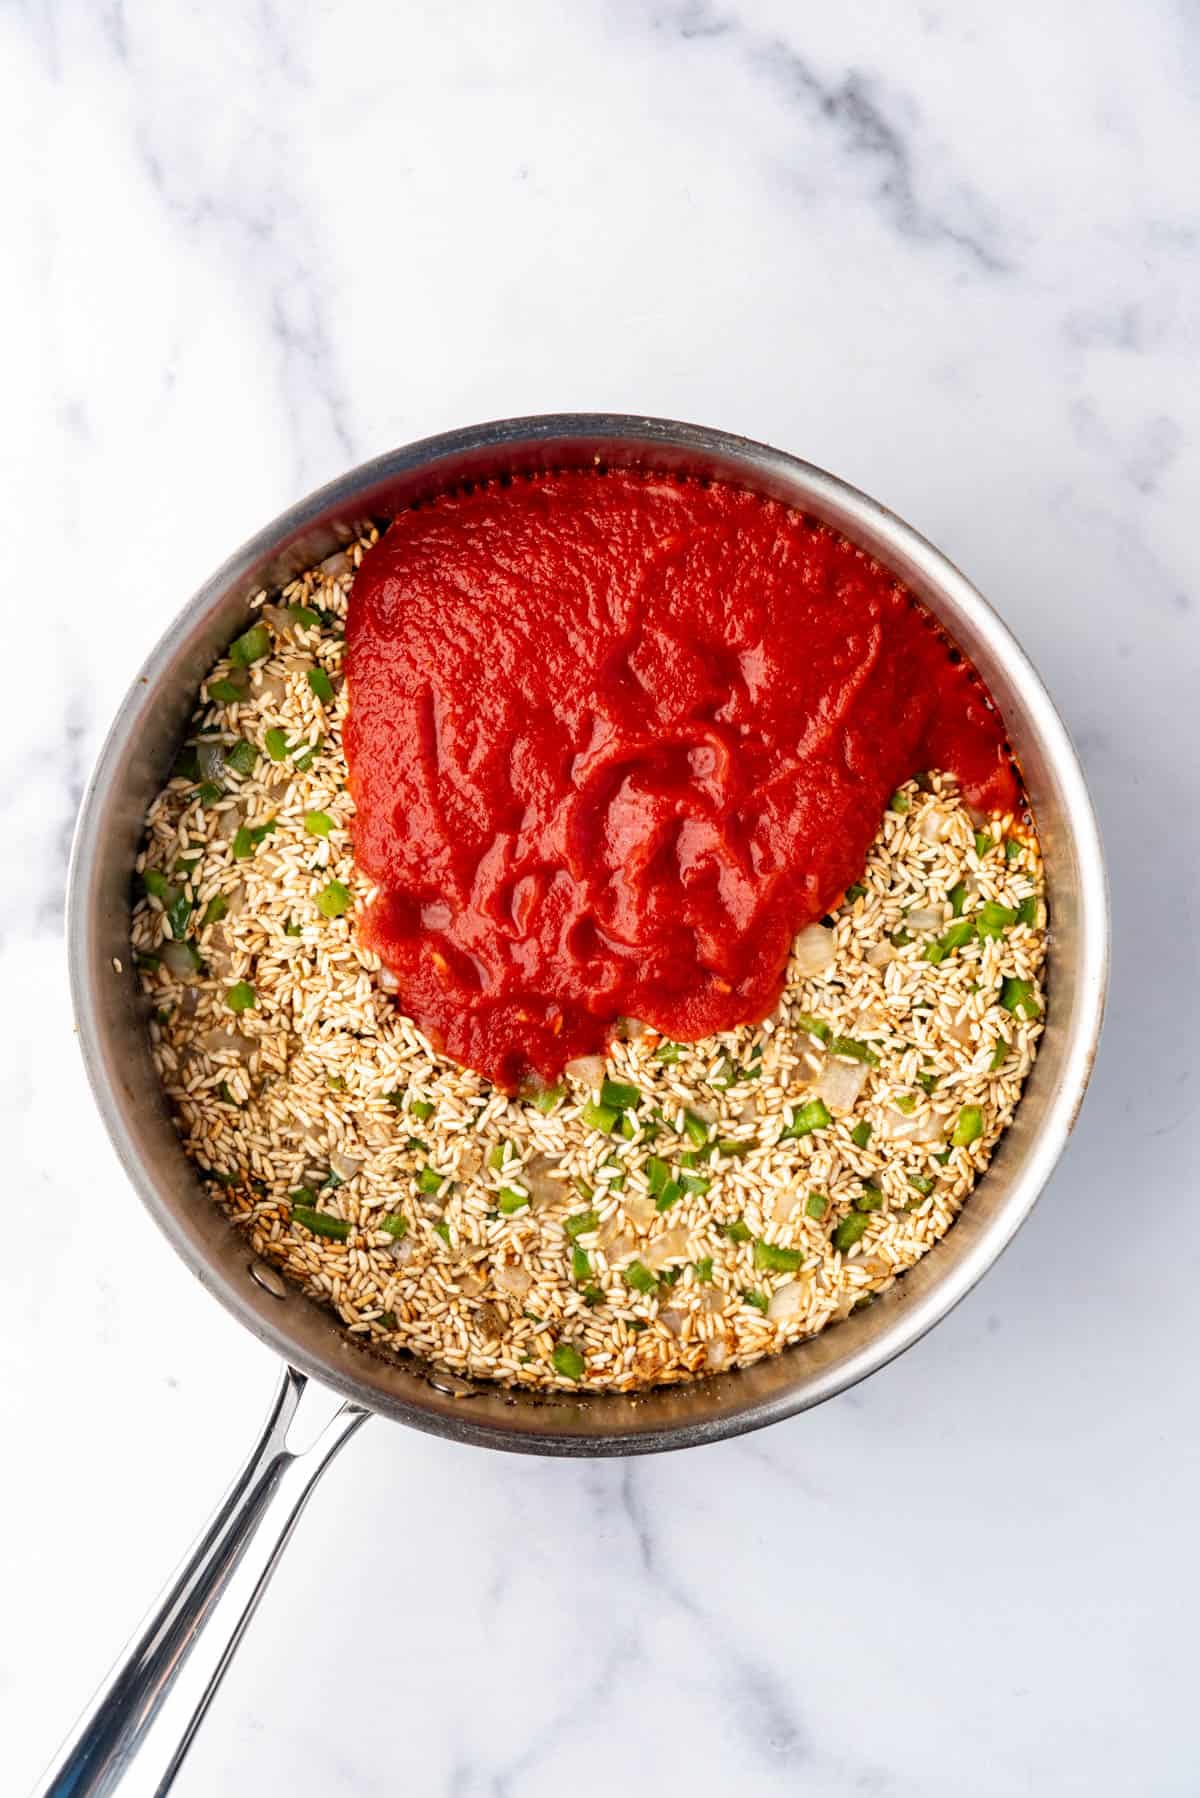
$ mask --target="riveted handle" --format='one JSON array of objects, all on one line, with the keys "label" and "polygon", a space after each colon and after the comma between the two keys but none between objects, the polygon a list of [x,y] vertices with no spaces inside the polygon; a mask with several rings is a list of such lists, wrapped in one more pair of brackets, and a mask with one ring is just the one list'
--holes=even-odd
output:
[{"label": "riveted handle", "polygon": [[[88,1708],[31,1798],[97,1798],[120,1790],[122,1798],[148,1798],[168,1791],[317,1478],[369,1413],[341,1400],[288,1366],[284,1372],[262,1434],[212,1520]],[[288,1438],[294,1424],[307,1440],[299,1451],[288,1449]]]}]

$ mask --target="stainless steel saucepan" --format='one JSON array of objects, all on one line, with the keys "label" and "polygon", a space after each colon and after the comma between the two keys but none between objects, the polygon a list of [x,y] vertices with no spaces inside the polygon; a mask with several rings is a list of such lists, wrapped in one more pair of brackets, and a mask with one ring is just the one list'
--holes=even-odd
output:
[{"label": "stainless steel saucepan", "polygon": [[[622,416],[560,415],[502,421],[429,439],[368,462],[293,507],[233,555],[185,606],[134,681],[109,734],[80,812],[68,900],[68,945],[75,1014],[88,1073],[108,1130],[135,1189],[179,1254],[218,1299],[282,1358],[286,1369],[265,1429],[212,1524],[89,1709],[41,1787],[46,1794],[166,1791],[318,1474],[371,1411],[466,1444],[553,1456],[629,1454],[696,1446],[784,1419],[847,1388],[913,1344],[965,1295],[1013,1237],[1047,1180],[1077,1116],[1097,1047],[1106,983],[1109,927],[1106,882],[1096,822],[1074,749],[1043,685],[1012,635],[965,577],[907,523],[835,477],[784,453],[743,439],[682,423]],[[637,1396],[536,1395],[450,1377],[416,1362],[392,1363],[357,1346],[329,1314],[257,1259],[202,1191],[175,1134],[154,1067],[129,947],[131,876],[146,808],[171,767],[207,669],[246,622],[250,594],[280,585],[345,542],[358,527],[456,482],[496,473],[590,464],[594,461],[718,477],[760,491],[825,521],[884,562],[925,602],[976,665],[1002,709],[1035,813],[1045,859],[1051,929],[1047,1028],[1020,1109],[984,1179],[948,1236],[872,1307],[757,1366]],[[289,1429],[302,1408],[304,1448],[289,1448]]]}]

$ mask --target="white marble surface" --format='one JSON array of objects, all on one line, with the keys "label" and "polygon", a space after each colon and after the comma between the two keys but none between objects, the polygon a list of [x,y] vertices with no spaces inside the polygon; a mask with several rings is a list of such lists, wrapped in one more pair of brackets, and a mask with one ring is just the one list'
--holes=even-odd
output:
[{"label": "white marble surface", "polygon": [[466,4],[31,0],[0,12],[5,492],[8,549],[4,873],[0,886],[5,1224],[0,1280],[4,1476],[0,1483],[0,1790],[23,1791],[219,1492],[273,1388],[271,1359],[192,1283],[131,1197],[92,1111],[70,1035],[59,918],[66,849],[85,770],[128,677],[164,623],[227,550],[296,496],[355,460],[438,428],[521,411],[600,407],[696,418],[779,443],[843,473],[911,517],[971,572],[1025,640],[1078,736],[1112,859],[1117,954],[1106,1044],[1077,1138],[1033,1220],[978,1293],[905,1359],[815,1415],[687,1457],[576,1466],[474,1454],[376,1422],[351,1445],[319,1491],[177,1785],[178,1793],[527,1798],[649,1790],[929,1798],[1195,1793],[1196,1276],[1197,790],[1200,257],[1195,134],[1200,15],[1183,0],[859,4],[815,9],[776,0]]}]

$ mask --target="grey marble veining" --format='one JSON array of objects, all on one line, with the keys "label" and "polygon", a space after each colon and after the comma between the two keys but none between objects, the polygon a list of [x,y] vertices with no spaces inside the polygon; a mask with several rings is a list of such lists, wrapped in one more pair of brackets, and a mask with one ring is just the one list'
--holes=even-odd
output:
[{"label": "grey marble veining", "polygon": [[188,1278],[130,1196],[92,1110],[70,1035],[60,910],[68,837],[90,761],[127,681],[170,616],[231,548],[300,493],[368,454],[441,428],[517,412],[596,407],[697,419],[770,440],[835,469],[909,516],[973,575],[1042,669],[1080,746],[1107,836],[1117,945],[1107,1037],[1078,1134],[1037,1214],[978,1292],[919,1347],[852,1394],[762,1436],[644,1462],[569,1465],[482,1456],[372,1422],[326,1476],[177,1785],[182,1798],[285,1790],[310,1797],[548,1798],[635,1783],[672,1791],[906,1798],[1185,1798],[1200,1786],[1191,1720],[1195,1577],[1186,1550],[1200,1489],[1194,1421],[1198,975],[1195,718],[1200,687],[1200,556],[1197,552],[1200,302],[1195,109],[1200,17],[1189,5],[918,3],[799,9],[788,0],[532,0],[520,7],[215,2],[199,11],[134,0],[36,0],[0,11],[6,523],[13,648],[5,662],[5,865],[0,887],[0,1122],[6,1154],[0,1407],[9,1455],[0,1489],[0,1789],[24,1789],[218,1495],[271,1393],[272,1363]]}]

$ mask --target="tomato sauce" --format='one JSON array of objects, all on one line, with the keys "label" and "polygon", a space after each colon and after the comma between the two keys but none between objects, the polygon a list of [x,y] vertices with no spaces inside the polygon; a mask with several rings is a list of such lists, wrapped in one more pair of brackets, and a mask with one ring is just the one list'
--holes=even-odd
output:
[{"label": "tomato sauce", "polygon": [[895,577],[839,536],[779,504],[726,485],[624,472],[575,471],[477,484],[400,514],[363,562],[352,589],[346,638],[350,707],[346,730],[357,862],[379,888],[361,930],[398,981],[398,1002],[440,1050],[510,1091],[529,1076],[552,1081],[571,1057],[603,1051],[618,1018],[636,1017],[674,1039],[695,1040],[764,1017],[777,1003],[794,934],[833,908],[861,871],[892,790],[927,766],[952,771],[975,807],[1011,811],[1019,797],[1000,717],[977,675]]}]

